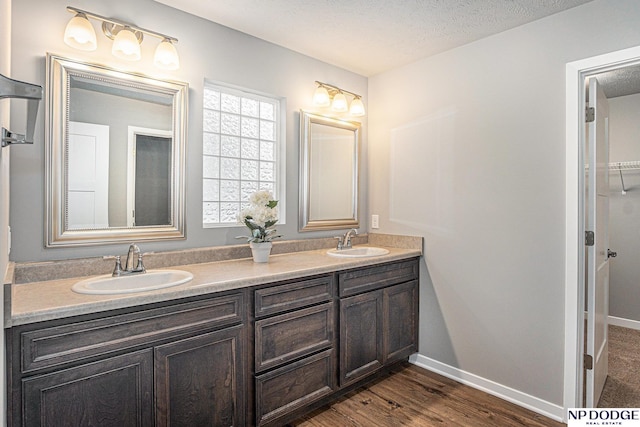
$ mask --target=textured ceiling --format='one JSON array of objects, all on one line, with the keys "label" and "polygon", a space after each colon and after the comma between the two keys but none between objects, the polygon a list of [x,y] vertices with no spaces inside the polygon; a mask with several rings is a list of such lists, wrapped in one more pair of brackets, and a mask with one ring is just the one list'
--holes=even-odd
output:
[{"label": "textured ceiling", "polygon": [[208,0],[154,0],[159,2],[335,65],[365,76],[370,76],[506,30],[585,3],[592,0]]},{"label": "textured ceiling", "polygon": [[595,75],[600,83],[607,98],[611,98],[640,93],[640,65],[632,65]]}]

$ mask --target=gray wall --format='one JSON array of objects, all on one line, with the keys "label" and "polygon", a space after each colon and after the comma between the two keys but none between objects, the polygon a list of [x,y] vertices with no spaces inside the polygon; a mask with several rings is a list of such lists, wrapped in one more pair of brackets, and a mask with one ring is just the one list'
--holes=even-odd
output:
[{"label": "gray wall", "polygon": [[[242,243],[234,237],[245,232],[242,228],[202,229],[202,103],[203,83],[205,78],[248,88],[286,98],[286,225],[278,226],[278,231],[286,239],[332,236],[337,232],[297,233],[298,201],[299,109],[313,110],[311,100],[316,80],[329,82],[366,97],[368,83],[366,78],[247,35],[178,11],[150,0],[76,1],[73,6],[105,16],[112,16],[152,30],[164,32],[179,39],[178,47],[182,67],[174,72],[161,72],[152,65],[153,51],[159,41],[147,36],[142,45],[142,60],[134,63],[114,58],[110,52],[111,43],[98,31],[98,50],[94,52],[81,52],[66,46],[62,40],[64,29],[72,15],[66,11],[67,0],[19,0],[13,2],[12,63],[14,77],[45,85],[45,52],[143,73],[156,77],[189,82],[190,87],[187,156],[187,241],[145,243],[141,245],[145,252]],[[44,112],[39,115],[35,145],[14,151],[11,170],[11,220],[14,246],[10,258],[16,261],[52,260],[121,253],[126,250],[126,244],[84,248],[44,249]],[[366,160],[363,160],[364,177],[361,181],[361,216],[365,229],[367,216],[366,203]],[[366,116],[363,121],[363,159],[366,159]],[[16,124],[23,118],[16,115]]]},{"label": "gray wall", "polygon": [[[624,185],[627,190],[626,194],[622,195],[622,187],[619,172],[610,173],[610,207],[609,214],[610,248],[618,253],[617,257],[611,260],[609,295],[609,312],[611,316],[637,321],[640,320],[640,246],[640,170],[623,172]],[[610,113],[610,162],[640,161],[640,94],[609,99]]]},{"label": "gray wall", "polygon": [[635,0],[596,1],[370,78],[369,85],[369,213],[380,215],[380,232],[424,235],[426,264],[421,280],[420,354],[429,362],[440,363],[518,391],[542,403],[563,406],[565,248],[565,63],[640,44],[640,8]]}]

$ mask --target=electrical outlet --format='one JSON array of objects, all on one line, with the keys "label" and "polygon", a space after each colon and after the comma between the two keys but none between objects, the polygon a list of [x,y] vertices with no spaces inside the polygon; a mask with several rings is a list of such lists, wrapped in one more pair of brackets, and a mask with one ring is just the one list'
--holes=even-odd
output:
[{"label": "electrical outlet", "polygon": [[379,215],[375,214],[374,213],[371,217],[371,228],[374,229],[378,229],[379,227]]}]

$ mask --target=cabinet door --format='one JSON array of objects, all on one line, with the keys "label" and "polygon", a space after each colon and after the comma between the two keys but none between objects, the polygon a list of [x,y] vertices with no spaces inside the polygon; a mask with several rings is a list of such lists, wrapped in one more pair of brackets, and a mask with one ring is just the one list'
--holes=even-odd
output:
[{"label": "cabinet door", "polygon": [[244,393],[245,385],[242,353],[243,331],[242,325],[155,347],[155,358],[156,426],[244,426]]},{"label": "cabinet door", "polygon": [[383,342],[384,344],[384,363],[388,363],[405,358],[417,351],[418,335],[417,336],[418,308],[418,283],[416,280],[406,283],[383,289],[384,315]]},{"label": "cabinet door", "polygon": [[153,426],[152,369],[153,356],[151,350],[145,350],[71,368],[29,378],[22,381],[24,400],[22,426],[47,426],[56,427],[67,426],[71,427],[80,426],[122,427],[127,426]]},{"label": "cabinet door", "polygon": [[343,299],[340,302],[340,386],[342,386],[357,380],[381,367],[383,362],[383,343],[382,339],[383,305],[383,291],[379,290]]}]

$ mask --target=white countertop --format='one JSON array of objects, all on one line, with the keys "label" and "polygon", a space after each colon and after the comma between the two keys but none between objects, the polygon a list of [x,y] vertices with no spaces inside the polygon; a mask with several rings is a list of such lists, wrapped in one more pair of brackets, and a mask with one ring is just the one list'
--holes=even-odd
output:
[{"label": "white countertop", "polygon": [[190,271],[194,275],[193,279],[185,284],[149,292],[112,295],[89,295],[76,293],[71,290],[72,285],[84,277],[17,284],[11,285],[11,312],[6,315],[5,328],[13,326],[152,303],[236,289],[285,280],[361,267],[420,256],[421,250],[384,247],[390,251],[387,255],[365,258],[340,258],[329,256],[326,249],[271,255],[269,263],[254,263],[251,258],[188,265],[172,266],[171,269]]}]

